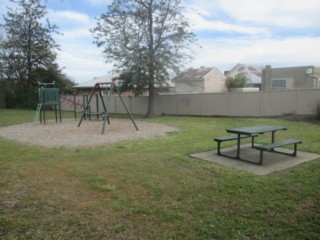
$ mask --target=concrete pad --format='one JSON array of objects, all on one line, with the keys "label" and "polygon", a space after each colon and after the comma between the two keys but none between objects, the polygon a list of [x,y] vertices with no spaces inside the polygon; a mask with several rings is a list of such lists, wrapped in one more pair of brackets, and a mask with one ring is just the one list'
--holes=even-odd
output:
[{"label": "concrete pad", "polygon": [[[192,154],[191,157],[198,159],[204,160],[218,164],[228,167],[234,168],[246,171],[260,175],[264,175],[283,170],[315,159],[320,160],[320,155],[306,152],[298,151],[296,157],[265,151],[263,159],[263,165],[258,165],[222,156],[217,155],[217,151],[216,150],[212,151]],[[241,145],[241,157],[254,162],[258,162],[259,160],[260,151],[256,149],[251,148],[251,144]],[[221,149],[221,152],[229,155],[236,156],[236,147],[230,147],[228,148]],[[290,149],[278,148],[276,150],[291,153],[294,151]]]}]

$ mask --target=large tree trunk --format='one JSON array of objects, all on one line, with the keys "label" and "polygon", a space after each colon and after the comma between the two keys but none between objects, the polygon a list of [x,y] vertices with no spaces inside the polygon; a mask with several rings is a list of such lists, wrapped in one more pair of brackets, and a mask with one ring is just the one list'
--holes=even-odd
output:
[{"label": "large tree trunk", "polygon": [[154,85],[153,81],[150,81],[149,84],[149,91],[148,104],[148,108],[147,113],[145,117],[150,117],[154,116]]},{"label": "large tree trunk", "polygon": [[148,7],[148,13],[149,17],[148,19],[149,23],[148,27],[149,43],[148,49],[149,53],[149,62],[148,66],[149,74],[149,94],[148,105],[148,109],[146,117],[150,117],[154,116],[154,84],[155,80],[154,71],[154,62],[155,58],[154,53],[154,45],[153,20],[153,2],[154,1],[150,0]]}]

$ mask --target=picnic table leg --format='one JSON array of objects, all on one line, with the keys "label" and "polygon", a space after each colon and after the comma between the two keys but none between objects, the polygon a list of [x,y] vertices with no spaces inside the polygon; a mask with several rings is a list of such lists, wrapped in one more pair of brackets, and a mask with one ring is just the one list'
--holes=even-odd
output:
[{"label": "picnic table leg", "polygon": [[262,165],[263,159],[263,150],[260,149],[260,158],[258,164],[258,165]]},{"label": "picnic table leg", "polygon": [[219,155],[221,155],[220,148],[220,144],[221,142],[216,143],[218,144],[217,153]]},{"label": "picnic table leg", "polygon": [[240,134],[236,135],[238,136],[237,141],[237,153],[236,158],[240,159],[240,143],[241,137],[240,139]]},{"label": "picnic table leg", "polygon": [[276,142],[275,141],[275,131],[272,131],[272,143]]},{"label": "picnic table leg", "polygon": [[295,143],[294,146],[294,151],[293,156],[297,156],[297,143]]}]

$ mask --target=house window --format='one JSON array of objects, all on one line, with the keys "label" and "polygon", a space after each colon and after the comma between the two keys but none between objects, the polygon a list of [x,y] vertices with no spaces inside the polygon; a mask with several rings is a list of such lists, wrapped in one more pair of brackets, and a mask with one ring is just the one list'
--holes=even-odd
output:
[{"label": "house window", "polygon": [[285,79],[273,79],[272,82],[272,88],[287,88],[287,80]]}]

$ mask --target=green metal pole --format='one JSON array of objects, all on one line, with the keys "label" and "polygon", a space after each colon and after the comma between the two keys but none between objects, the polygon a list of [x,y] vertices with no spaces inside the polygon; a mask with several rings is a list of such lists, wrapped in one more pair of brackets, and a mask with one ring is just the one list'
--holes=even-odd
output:
[{"label": "green metal pole", "polygon": [[138,128],[131,114],[125,104],[118,89],[116,85],[112,86],[114,87],[116,91],[119,96],[121,101],[127,112],[130,117],[131,120],[137,131],[138,131]]},{"label": "green metal pole", "polygon": [[[83,108],[84,114],[85,112],[86,107],[85,98],[85,93],[82,94],[83,100]],[[85,121],[86,119],[86,115],[85,113],[84,116]]]},{"label": "green metal pole", "polygon": [[88,104],[86,105],[83,113],[78,125],[78,128],[80,126],[85,115],[87,110],[88,110],[89,105],[91,101],[93,95],[95,91],[97,85],[97,83],[92,91],[91,96],[90,94],[90,99],[88,100]]},{"label": "green metal pole", "polygon": [[[105,105],[102,94],[101,95],[101,90],[99,86],[99,94],[102,100],[103,105],[104,109],[104,115],[103,120],[104,120],[102,129],[102,133],[100,134],[104,134],[105,130],[106,122],[107,120],[109,125],[110,123],[108,113],[108,106]],[[110,90],[109,97],[112,93],[112,91],[110,87]],[[109,100],[107,100],[107,105],[109,102]]]},{"label": "green metal pole", "polygon": [[74,108],[74,114],[75,120],[77,118],[77,114],[76,103],[76,96],[75,92],[73,92],[73,96]]},{"label": "green metal pole", "polygon": [[97,119],[99,119],[99,106],[98,99],[98,95],[96,92],[96,107]]},{"label": "green metal pole", "polygon": [[60,95],[60,91],[58,88],[58,99],[59,103],[58,101],[59,109],[59,115],[60,119],[59,119],[61,124],[62,120],[61,113],[61,102]]}]

